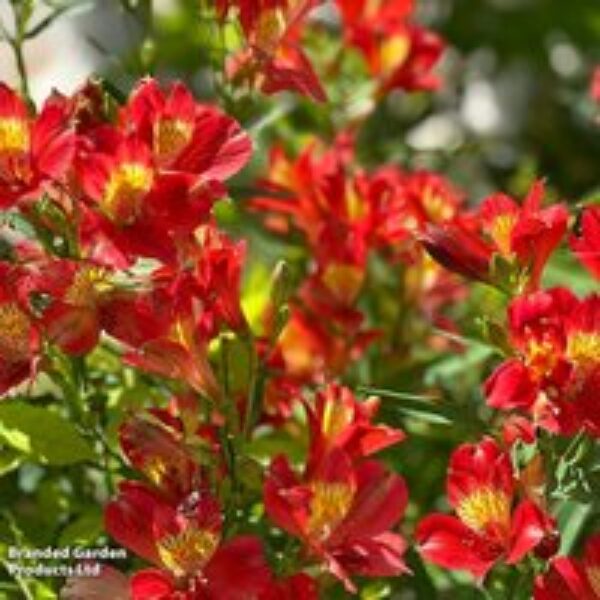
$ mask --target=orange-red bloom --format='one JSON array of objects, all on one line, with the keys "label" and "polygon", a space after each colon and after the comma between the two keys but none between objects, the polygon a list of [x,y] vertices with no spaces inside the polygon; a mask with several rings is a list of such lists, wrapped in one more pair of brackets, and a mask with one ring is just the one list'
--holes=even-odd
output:
[{"label": "orange-red bloom", "polygon": [[[257,597],[270,583],[271,577],[259,540],[252,536],[239,536],[226,541],[222,540],[222,517],[218,503],[208,492],[200,490],[192,493],[183,502],[172,504],[152,490],[137,482],[127,481],[121,484],[118,497],[110,502],[105,509],[105,526],[110,535],[122,545],[157,567],[138,572],[131,577],[130,592],[132,600],[146,600],[151,597],[160,600],[194,600],[198,598],[210,600],[240,600],[250,597]],[[235,580],[230,579],[235,573]]]},{"label": "orange-red bloom", "polygon": [[486,399],[491,406],[507,410],[517,409],[529,412],[538,424],[554,432],[571,435],[583,428],[595,436],[600,435],[600,414],[597,401],[597,387],[600,380],[600,297],[594,294],[580,301],[565,288],[555,288],[515,299],[508,308],[509,337],[517,356],[504,361],[494,372],[485,384]]},{"label": "orange-red bloom", "polygon": [[332,382],[316,394],[314,406],[306,402],[311,438],[309,461],[307,467],[308,472],[316,470],[323,457],[334,448],[342,449],[353,460],[373,455],[387,447],[401,442],[405,437],[403,432],[385,425],[376,425],[372,422],[378,411],[380,402],[379,398],[371,397],[362,402],[357,400],[350,389]]},{"label": "orange-red bloom", "polygon": [[363,458],[404,439],[401,431],[370,423],[378,406],[372,401],[360,404],[347,389],[332,383],[317,395],[314,408],[306,404],[310,426],[310,448],[305,469],[301,477],[294,472],[285,456],[278,456],[272,462],[264,487],[264,500],[267,513],[274,523],[292,535],[301,539],[309,556],[323,563],[331,573],[344,582],[347,590],[355,590],[349,575],[380,576],[398,575],[407,571],[402,558],[406,545],[401,536],[392,531],[403,516],[407,501],[406,487],[402,478],[376,461]]},{"label": "orange-red bloom", "polygon": [[292,470],[286,458],[282,455],[273,460],[264,486],[264,500],[267,513],[273,522],[286,531],[302,540],[308,553],[316,559],[323,562],[329,571],[343,582],[349,591],[356,590],[349,576],[353,574],[374,577],[393,576],[408,572],[403,560],[406,543],[400,535],[391,531],[402,518],[407,502],[406,487],[401,477],[387,470],[377,461],[365,461],[354,466],[346,453],[334,448],[320,463],[316,471],[301,478]]},{"label": "orange-red bloom", "polygon": [[534,600],[600,600],[600,534],[595,534],[589,538],[585,546],[583,558],[579,559],[561,556],[551,561],[547,572],[536,579],[534,591]]},{"label": "orange-red bloom", "polygon": [[[447,268],[472,279],[491,282],[504,287],[533,290],[539,286],[543,269],[552,252],[559,245],[567,228],[568,212],[563,204],[556,205],[543,209],[541,205],[544,189],[543,182],[535,182],[521,207],[511,198],[503,194],[496,194],[485,199],[476,215],[459,215],[452,221],[439,225],[429,225],[421,236],[424,246],[434,259]],[[511,274],[493,264],[499,259],[510,266]]]},{"label": "orange-red bloom", "polygon": [[355,47],[363,54],[371,74],[378,79],[380,93],[386,93],[397,88],[411,91],[433,89],[439,86],[439,79],[431,72],[441,58],[444,48],[444,41],[435,33],[408,22],[414,8],[412,0],[372,1],[337,0],[342,16],[345,36],[349,44]]},{"label": "orange-red bloom", "polygon": [[155,162],[160,168],[198,175],[198,185],[224,181],[237,172],[247,163],[252,151],[251,139],[241,128],[237,122],[214,106],[197,103],[190,92],[183,84],[178,82],[163,90],[154,79],[145,79],[134,89],[121,113],[120,121],[122,130],[135,132],[151,150]]},{"label": "orange-red bloom", "polygon": [[301,38],[304,21],[311,10],[323,0],[300,0],[293,2],[286,0],[261,0],[254,2],[243,0],[221,0],[216,4],[222,16],[228,13],[234,5],[238,7],[242,26],[248,43],[247,47],[231,58],[227,66],[228,76],[233,79],[246,80],[266,93],[270,94],[285,90],[292,90],[319,101],[324,101],[326,96],[319,80],[302,48]]},{"label": "orange-red bloom", "polygon": [[445,568],[467,570],[478,579],[483,579],[496,562],[502,560],[509,564],[517,563],[528,553],[532,551],[549,535],[554,535],[554,522],[532,500],[523,500],[516,504],[516,481],[509,454],[501,449],[494,440],[487,438],[477,444],[465,444],[456,449],[451,458],[447,481],[447,497],[457,516],[438,514],[428,515],[419,524],[416,535],[420,550],[424,558]]},{"label": "orange-red bloom", "polygon": [[0,83],[0,208],[9,208],[22,199],[29,198],[38,193],[48,184],[62,179],[71,164],[75,148],[75,135],[69,124],[66,106],[52,98],[48,100],[37,117],[31,115],[23,99],[5,84]]}]

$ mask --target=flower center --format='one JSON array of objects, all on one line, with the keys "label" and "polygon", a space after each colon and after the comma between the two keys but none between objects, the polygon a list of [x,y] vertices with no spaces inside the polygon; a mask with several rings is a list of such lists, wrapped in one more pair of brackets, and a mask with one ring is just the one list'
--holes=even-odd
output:
[{"label": "flower center", "polygon": [[0,118],[0,157],[7,156],[17,156],[25,153],[29,150],[30,140],[29,128],[26,121],[18,118],[9,117],[7,118]]},{"label": "flower center", "polygon": [[154,176],[152,169],[146,165],[138,163],[124,163],[113,170],[107,183],[103,200],[103,208],[109,217],[118,223],[126,224],[132,222],[137,217],[141,207],[141,202],[144,197],[152,188]]},{"label": "flower center", "polygon": [[494,219],[490,229],[490,235],[500,252],[504,257],[508,257],[512,254],[511,241],[512,232],[517,220],[516,216],[512,214],[504,214],[498,216]]},{"label": "flower center", "polygon": [[310,516],[308,521],[307,528],[310,537],[320,540],[326,539],[345,518],[350,508],[353,499],[354,493],[352,489],[349,485],[341,483],[315,482],[312,486],[313,495],[310,504]]},{"label": "flower center", "polygon": [[211,558],[219,544],[219,536],[210,531],[191,526],[177,534],[164,537],[157,544],[159,555],[164,565],[178,577],[194,573],[202,569]]},{"label": "flower center", "polygon": [[577,366],[586,370],[590,368],[594,368],[600,364],[600,334],[595,332],[577,332],[568,338],[566,354],[570,361]]},{"label": "flower center", "polygon": [[428,187],[425,190],[422,197],[423,206],[425,207],[428,218],[432,221],[437,223],[451,219],[454,214],[454,208],[452,205],[443,195]]},{"label": "flower center", "polygon": [[389,74],[401,66],[405,62],[409,55],[411,45],[409,37],[403,34],[399,34],[390,37],[384,40],[380,48],[380,69],[383,74]]},{"label": "flower center", "polygon": [[348,184],[346,187],[346,198],[345,196],[346,209],[348,216],[352,221],[358,221],[366,215],[367,211],[367,204],[362,197],[357,191],[354,185]]},{"label": "flower center", "polygon": [[187,145],[190,141],[192,136],[192,125],[189,123],[180,119],[164,118],[157,121],[154,127],[154,151],[160,161],[167,161],[175,159]]},{"label": "flower center", "polygon": [[473,530],[479,532],[485,531],[495,526],[499,526],[502,531],[508,530],[510,523],[510,516],[511,502],[509,497],[502,491],[486,487],[475,491],[463,499],[457,509],[457,514],[463,523]]},{"label": "flower center", "polygon": [[268,54],[273,54],[277,48],[279,40],[286,27],[285,19],[283,13],[279,10],[275,8],[262,11],[256,26],[255,43],[258,48]]},{"label": "flower center", "polygon": [[349,304],[353,302],[359,292],[363,282],[364,276],[363,270],[354,265],[338,263],[331,263],[326,269],[323,275],[323,281],[327,288],[335,297],[338,301],[344,304]]},{"label": "flower center", "polygon": [[322,430],[325,437],[330,441],[335,440],[344,429],[351,423],[352,417],[352,411],[347,408],[341,401],[330,400],[326,401],[322,422]]},{"label": "flower center", "polygon": [[31,323],[26,314],[14,303],[7,303],[0,306],[0,356],[11,362],[17,362],[30,357],[30,345],[29,334]]},{"label": "flower center", "polygon": [[543,339],[541,340],[529,340],[525,353],[527,366],[537,379],[541,379],[550,374],[558,362],[559,356],[556,346],[550,339]]},{"label": "flower center", "polygon": [[106,270],[100,267],[90,266],[83,266],[74,276],[73,281],[69,287],[65,295],[65,301],[75,306],[89,307],[95,305],[98,295],[109,285],[107,279],[108,274]]}]

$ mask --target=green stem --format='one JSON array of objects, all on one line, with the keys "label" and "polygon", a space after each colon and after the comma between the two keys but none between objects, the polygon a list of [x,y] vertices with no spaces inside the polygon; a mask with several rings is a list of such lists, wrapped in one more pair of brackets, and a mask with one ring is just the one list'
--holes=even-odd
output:
[{"label": "green stem", "polygon": [[21,94],[31,104],[30,90],[27,71],[23,48],[26,37],[26,31],[29,14],[29,11],[25,3],[21,3],[17,0],[11,0],[15,32],[13,37],[8,37],[7,40],[12,50],[20,80]]}]

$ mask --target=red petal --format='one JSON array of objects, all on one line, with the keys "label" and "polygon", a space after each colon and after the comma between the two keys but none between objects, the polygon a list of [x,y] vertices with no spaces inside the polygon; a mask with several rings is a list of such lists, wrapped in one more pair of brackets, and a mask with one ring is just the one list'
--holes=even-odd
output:
[{"label": "red petal", "polygon": [[351,510],[342,524],[330,539],[330,544],[336,544],[343,540],[357,538],[361,539],[378,535],[397,525],[404,513],[408,497],[406,485],[400,476],[387,470],[381,463],[374,461],[368,461],[360,464],[356,469],[356,486],[357,490]]},{"label": "red petal", "polygon": [[544,513],[540,508],[531,501],[525,500],[519,504],[514,513],[512,518],[511,533],[511,542],[508,556],[506,562],[510,564],[518,562],[531,550],[537,546],[549,532],[556,530],[549,516]]},{"label": "red petal", "polygon": [[471,572],[476,579],[482,580],[500,556],[503,550],[490,548],[485,541],[468,528],[458,519],[447,515],[435,514],[427,517],[420,522],[416,532],[416,537],[420,551],[425,559],[445,568],[465,570]]},{"label": "red petal", "polygon": [[175,584],[167,573],[153,569],[149,569],[138,572],[132,576],[130,583],[130,588],[131,600],[169,600],[176,591]]},{"label": "red petal", "polygon": [[152,533],[152,525],[156,509],[163,503],[155,494],[142,484],[131,481],[121,483],[118,497],[107,504],[104,514],[105,530],[120,544],[129,549],[142,558],[159,565],[161,564]]},{"label": "red petal", "polygon": [[484,388],[487,404],[491,407],[504,410],[519,409],[529,410],[533,406],[538,394],[538,388],[531,380],[528,369],[520,360],[511,359],[502,363],[485,382]]},{"label": "red petal", "polygon": [[245,600],[259,596],[262,591],[266,589],[271,580],[271,574],[265,560],[260,540],[252,536],[240,536],[229,541],[222,545],[205,568],[203,574],[207,580],[207,587],[211,598],[226,600]]},{"label": "red petal", "polygon": [[597,600],[597,597],[589,587],[585,573],[579,562],[573,559],[565,557],[559,557],[550,562],[549,570],[544,575],[538,576],[535,582],[534,593],[534,600]]}]

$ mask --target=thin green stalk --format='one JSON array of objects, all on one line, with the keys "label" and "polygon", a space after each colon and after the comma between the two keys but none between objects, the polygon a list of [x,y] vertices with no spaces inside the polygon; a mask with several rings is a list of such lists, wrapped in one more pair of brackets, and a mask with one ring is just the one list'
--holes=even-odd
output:
[{"label": "thin green stalk", "polygon": [[21,95],[29,102],[31,102],[30,90],[26,64],[24,54],[24,43],[26,39],[27,31],[27,24],[32,11],[31,2],[22,2],[18,0],[11,0],[12,11],[14,26],[14,36],[7,36],[7,41],[12,50],[20,81]]}]

